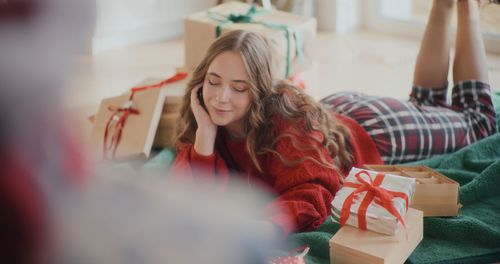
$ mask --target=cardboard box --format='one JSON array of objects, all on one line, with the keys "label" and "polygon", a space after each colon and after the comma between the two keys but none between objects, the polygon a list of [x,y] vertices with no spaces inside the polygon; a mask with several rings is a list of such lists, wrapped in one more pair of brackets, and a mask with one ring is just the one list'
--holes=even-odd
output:
[{"label": "cardboard box", "polygon": [[402,229],[394,236],[388,236],[370,231],[366,231],[350,226],[342,226],[329,242],[330,248],[330,263],[337,264],[351,263],[356,264],[368,263],[372,264],[383,263],[395,263],[400,264],[404,262],[414,250],[423,238],[423,213],[418,210],[409,208],[405,218],[405,222],[407,227],[408,239],[406,239],[406,232]]},{"label": "cardboard box", "polygon": [[174,148],[176,140],[177,134],[177,120],[180,114],[177,110],[177,112],[171,112],[162,114],[153,145],[153,147],[158,148]]},{"label": "cardboard box", "polygon": [[[185,28],[185,33],[184,37],[185,45],[185,64],[188,69],[194,69],[201,61],[212,42],[216,39],[216,29],[219,24],[225,24],[222,28],[222,34],[236,29],[246,30],[258,33],[267,38],[271,44],[273,50],[275,75],[278,78],[286,78],[285,72],[286,66],[287,38],[284,30],[267,26],[257,23],[225,23],[217,20],[233,14],[246,14],[252,5],[239,2],[228,2],[212,8],[208,11],[204,11],[193,14],[187,17],[184,24]],[[290,55],[291,63],[290,74],[301,70],[302,64],[307,62],[311,55],[316,34],[317,23],[315,18],[309,17],[305,17],[290,13],[274,10],[266,10],[253,17],[254,21],[276,24],[285,25],[290,27]],[[300,44],[304,53],[300,60],[296,55],[297,47],[296,36],[299,36]],[[263,11],[259,7],[258,11]],[[295,30],[299,34],[294,34]]]},{"label": "cardboard box", "polygon": [[416,185],[414,198],[410,204],[410,207],[423,211],[425,216],[457,216],[461,207],[459,203],[459,184],[455,181],[425,166],[412,166],[378,165],[365,165],[364,167],[371,170],[408,177],[415,178],[417,183]]},{"label": "cardboard box", "polygon": [[[162,112],[164,113],[162,114],[176,113],[180,112],[180,109],[182,105],[182,96],[166,96]],[[160,123],[161,125],[161,120]]]}]

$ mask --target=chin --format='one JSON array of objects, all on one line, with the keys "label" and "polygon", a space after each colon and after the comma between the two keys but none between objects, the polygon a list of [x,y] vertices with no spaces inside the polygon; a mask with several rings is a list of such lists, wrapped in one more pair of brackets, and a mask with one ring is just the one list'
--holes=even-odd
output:
[{"label": "chin", "polygon": [[219,126],[225,126],[229,124],[231,122],[223,119],[217,118],[215,118],[211,117],[212,122],[216,125]]}]

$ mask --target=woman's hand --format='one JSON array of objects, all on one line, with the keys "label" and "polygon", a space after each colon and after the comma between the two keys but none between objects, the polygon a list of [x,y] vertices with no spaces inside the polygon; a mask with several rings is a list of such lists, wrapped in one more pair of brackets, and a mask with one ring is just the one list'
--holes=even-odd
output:
[{"label": "woman's hand", "polygon": [[195,117],[198,127],[196,133],[196,137],[194,147],[195,151],[199,154],[207,156],[212,154],[214,151],[215,139],[217,131],[217,126],[213,123],[209,114],[203,107],[200,102],[197,95],[199,90],[203,87],[200,85],[191,90],[191,109]]}]

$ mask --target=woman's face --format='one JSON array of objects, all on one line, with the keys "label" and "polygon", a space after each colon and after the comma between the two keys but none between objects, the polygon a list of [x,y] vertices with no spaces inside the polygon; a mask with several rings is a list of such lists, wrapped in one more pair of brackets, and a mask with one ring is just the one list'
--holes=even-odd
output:
[{"label": "woman's face", "polygon": [[212,62],[209,67],[204,81],[203,90],[203,96],[207,109],[212,120],[216,125],[225,127],[233,134],[239,136],[244,136],[244,118],[250,108],[252,99],[250,91],[250,84],[243,60],[239,53],[231,51],[227,51],[218,55]]}]

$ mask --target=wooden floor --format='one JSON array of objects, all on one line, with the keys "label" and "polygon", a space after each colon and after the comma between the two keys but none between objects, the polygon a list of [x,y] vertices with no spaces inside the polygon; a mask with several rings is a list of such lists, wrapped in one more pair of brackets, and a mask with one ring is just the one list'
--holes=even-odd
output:
[{"label": "wooden floor", "polygon": [[[419,46],[419,40],[389,36],[373,32],[362,31],[345,35],[338,35],[330,33],[319,33],[316,41],[314,58],[318,64],[318,86],[315,93],[315,98],[321,98],[334,92],[346,90],[363,92],[374,95],[387,95],[399,98],[406,98],[411,88],[414,64]],[[86,135],[91,127],[86,117],[95,112],[102,98],[119,95],[145,78],[152,77],[162,78],[173,74],[176,67],[183,66],[184,56],[183,39],[175,39],[162,42],[131,47],[110,51],[93,56],[85,56],[77,59],[77,67],[73,76],[68,83],[69,88],[65,97],[65,103],[69,109],[75,113],[76,119],[81,121],[82,130]],[[488,54],[488,63],[490,74],[490,80],[494,91],[500,91],[500,55]]]}]

